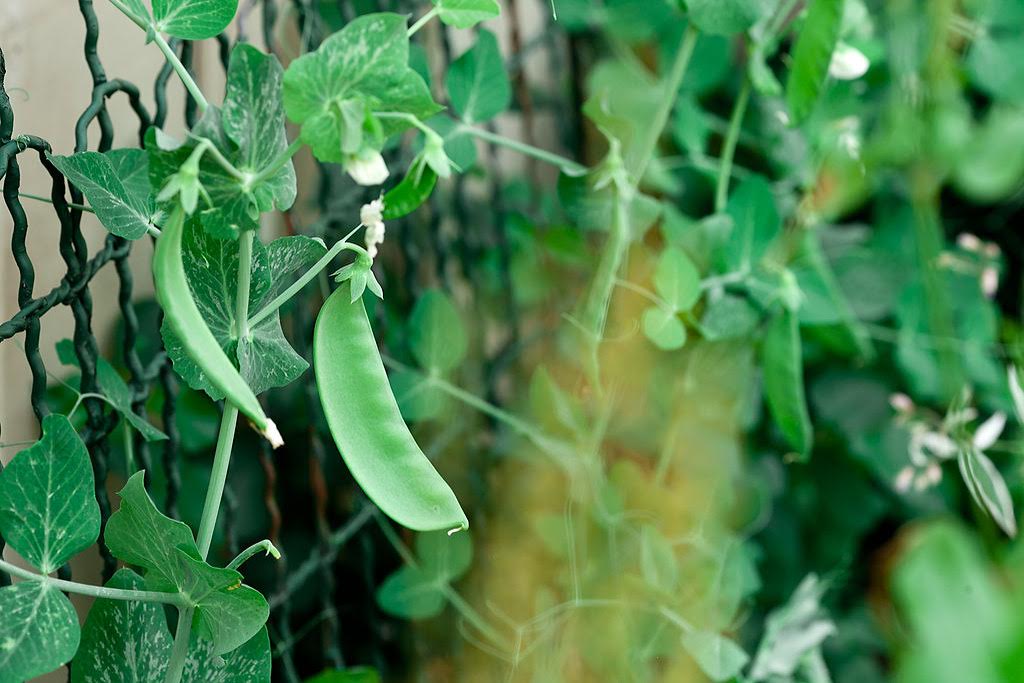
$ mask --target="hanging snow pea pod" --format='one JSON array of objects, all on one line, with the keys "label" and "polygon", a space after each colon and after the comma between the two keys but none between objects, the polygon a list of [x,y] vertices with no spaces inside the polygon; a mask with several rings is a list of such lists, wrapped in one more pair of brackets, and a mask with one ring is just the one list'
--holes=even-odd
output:
[{"label": "hanging snow pea pod", "polygon": [[196,305],[186,277],[182,257],[182,239],[185,227],[185,214],[179,207],[171,214],[156,244],[153,261],[153,269],[157,295],[168,322],[192,359],[202,370],[211,382],[253,425],[276,448],[284,443],[276,426],[264,413],[255,395],[223,350],[210,330]]},{"label": "hanging snow pea pod", "polygon": [[420,449],[402,418],[387,377],[362,300],[351,301],[350,282],[346,281],[329,298],[320,311],[314,331],[314,367],[321,401],[329,428],[350,471],[371,500],[386,514],[398,523],[417,531],[447,530],[451,532],[468,528],[468,520],[453,492]]}]

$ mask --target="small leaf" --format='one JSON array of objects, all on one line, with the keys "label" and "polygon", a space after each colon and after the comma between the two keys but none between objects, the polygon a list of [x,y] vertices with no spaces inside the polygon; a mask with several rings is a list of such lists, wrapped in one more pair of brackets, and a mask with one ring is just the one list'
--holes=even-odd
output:
[{"label": "small leaf", "polygon": [[[167,435],[148,422],[145,418],[135,413],[133,409],[133,392],[115,368],[105,359],[101,357],[96,360],[97,383],[101,392],[124,419],[149,442],[168,439]],[[79,364],[72,340],[66,339],[57,343],[57,354],[62,363],[78,368]]]},{"label": "small leaf", "polygon": [[42,425],[43,437],[34,445],[18,454],[0,474],[0,532],[7,543],[43,574],[51,573],[59,568],[73,556],[95,543],[100,532],[100,512],[95,496],[95,482],[92,465],[84,445],[66,416],[53,414],[44,418]]},{"label": "small leaf", "polygon": [[805,458],[809,455],[812,445],[813,434],[807,407],[804,388],[801,340],[796,315],[787,310],[780,314],[770,323],[762,348],[762,361],[765,395],[772,415],[786,439],[799,455]]},{"label": "small leaf", "polygon": [[684,312],[692,309],[701,296],[701,285],[700,274],[696,267],[683,250],[673,247],[669,247],[664,250],[657,265],[654,276],[654,283],[657,293],[677,312]]},{"label": "small leaf", "polygon": [[798,124],[804,121],[812,111],[818,100],[827,77],[830,63],[838,40],[843,16],[844,0],[812,0],[792,55],[793,63],[786,87],[786,97],[793,123]]},{"label": "small leaf", "polygon": [[642,328],[646,337],[660,349],[666,351],[678,350],[685,345],[687,338],[686,328],[673,311],[665,309],[659,306],[652,306],[645,311],[642,317]]},{"label": "small leaf", "polygon": [[450,536],[445,532],[421,533],[417,539],[418,565],[404,567],[388,577],[378,590],[377,597],[378,603],[384,611],[395,616],[413,619],[425,619],[438,615],[443,609],[447,599],[446,592],[448,584],[462,575],[468,570],[472,557],[472,547],[469,533],[463,532]]},{"label": "small leaf", "polygon": [[716,633],[704,631],[692,631],[682,635],[682,644],[697,663],[703,672],[713,681],[718,682],[731,681],[738,675],[749,660],[747,653],[733,640]]},{"label": "small leaf", "polygon": [[718,341],[748,336],[753,332],[757,325],[759,318],[757,311],[746,298],[729,294],[723,294],[708,301],[700,322],[700,332],[710,341]]},{"label": "small leaf", "polygon": [[218,36],[229,24],[237,12],[238,0],[152,0],[157,30],[185,40],[201,40]]},{"label": "small leaf", "polygon": [[752,176],[739,185],[729,199],[727,212],[733,220],[733,232],[723,248],[721,264],[725,272],[748,271],[761,261],[781,230],[782,222],[770,184],[762,176]]},{"label": "small leaf", "polygon": [[512,98],[511,84],[494,34],[486,30],[481,30],[475,45],[452,63],[447,74],[446,81],[453,108],[467,123],[479,123],[488,121],[509,108]]},{"label": "small leaf", "polygon": [[771,612],[766,621],[765,632],[748,675],[752,681],[761,681],[776,676],[788,677],[794,673],[806,654],[818,647],[825,639],[836,632],[836,627],[819,603],[827,587],[812,573],[801,582],[786,605]]},{"label": "small leaf", "polygon": [[731,35],[745,31],[752,26],[761,18],[772,3],[768,3],[763,0],[686,0],[686,5],[689,11],[689,18],[702,32],[717,35]]},{"label": "small leaf", "polygon": [[961,474],[974,500],[1000,527],[1009,537],[1016,537],[1017,527],[1012,497],[1002,475],[989,458],[979,449],[972,446],[968,446],[961,449],[958,454],[958,462]]},{"label": "small leaf", "polygon": [[459,28],[470,28],[483,21],[498,17],[500,13],[500,7],[497,0],[432,0],[433,4],[439,11],[440,20],[444,23]]},{"label": "small leaf", "polygon": [[150,226],[154,208],[150,195],[147,171],[140,174],[138,170],[147,168],[145,152],[139,150],[117,150],[104,154],[93,152],[82,152],[69,156],[50,156],[48,160],[83,193],[104,227],[113,234],[132,241],[144,236]]},{"label": "small leaf", "polygon": [[438,373],[445,373],[455,368],[464,359],[467,349],[466,333],[458,311],[447,295],[438,290],[430,290],[423,294],[417,302],[409,321],[409,341],[413,355],[424,369]]},{"label": "small leaf", "polygon": [[0,658],[0,681],[7,683],[18,683],[55,670],[72,659],[79,645],[80,631],[77,615],[70,601],[64,594],[41,581],[24,581],[0,589]]},{"label": "small leaf", "polygon": [[677,587],[679,578],[679,567],[671,544],[659,531],[650,526],[644,526],[641,533],[640,550],[640,561],[641,573],[647,585],[658,591],[671,594]]},{"label": "small leaf", "polygon": [[371,127],[367,131],[367,110],[407,113],[424,120],[439,111],[424,81],[409,65],[409,45],[406,16],[392,13],[374,13],[359,17],[325,40],[316,51],[302,56],[292,61],[284,76],[284,102],[288,118],[302,126],[302,136],[318,159],[325,162],[340,162],[364,149],[380,151],[385,137],[409,128],[409,122],[393,119],[371,119]]}]

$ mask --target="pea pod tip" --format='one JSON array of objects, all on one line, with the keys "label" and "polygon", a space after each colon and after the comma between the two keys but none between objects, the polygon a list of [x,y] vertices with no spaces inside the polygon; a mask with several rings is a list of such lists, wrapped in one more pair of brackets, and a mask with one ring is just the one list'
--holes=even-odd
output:
[{"label": "pea pod tip", "polygon": [[267,419],[265,428],[263,429],[253,426],[262,436],[268,440],[271,446],[275,450],[284,445],[284,441],[280,432],[273,420]]}]

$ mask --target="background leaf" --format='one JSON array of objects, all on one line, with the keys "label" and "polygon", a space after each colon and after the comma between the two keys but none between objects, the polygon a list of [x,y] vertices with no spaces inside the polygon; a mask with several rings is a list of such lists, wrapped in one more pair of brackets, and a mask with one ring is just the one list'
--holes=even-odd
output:
[{"label": "background leaf", "polygon": [[42,573],[47,574],[58,569],[73,556],[95,543],[100,532],[100,511],[95,496],[95,482],[92,465],[84,445],[66,416],[53,414],[44,418],[42,425],[43,437],[35,444],[19,453],[0,473],[0,530],[6,542]]},{"label": "background leaf", "polygon": [[807,118],[816,104],[828,74],[829,65],[838,39],[843,16],[844,0],[812,0],[792,55],[793,61],[786,87],[786,96],[793,124],[799,124]]},{"label": "background leaf", "polygon": [[500,16],[500,7],[497,0],[432,0],[435,7],[439,9],[439,15],[442,22],[457,28],[470,28],[480,22]]},{"label": "background leaf", "polygon": [[50,162],[76,186],[81,190],[104,227],[113,234],[131,240],[138,239],[147,233],[155,207],[151,198],[147,174],[146,154],[141,150],[117,150],[103,154],[94,152],[81,152],[71,156],[49,156]]},{"label": "background leaf", "polygon": [[764,390],[771,413],[784,436],[797,453],[806,458],[811,450],[813,434],[806,403],[803,380],[802,346],[796,316],[791,312],[785,311],[773,319],[766,332],[762,348],[762,362],[764,374]]},{"label": "background leaf", "polygon": [[479,123],[488,121],[509,108],[512,98],[511,84],[494,34],[486,30],[481,30],[474,46],[461,55],[449,68],[445,79],[453,108],[466,123]]},{"label": "background leaf", "polygon": [[409,342],[413,354],[422,367],[430,372],[443,373],[451,371],[464,359],[467,348],[467,341],[464,327],[458,311],[448,297],[439,290],[429,290],[423,294],[417,302],[409,321]]}]

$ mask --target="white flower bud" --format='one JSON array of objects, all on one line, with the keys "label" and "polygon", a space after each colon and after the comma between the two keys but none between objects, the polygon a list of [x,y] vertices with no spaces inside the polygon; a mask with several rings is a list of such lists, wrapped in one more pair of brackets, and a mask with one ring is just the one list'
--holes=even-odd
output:
[{"label": "white flower bud", "polygon": [[982,242],[976,235],[969,233],[961,233],[957,239],[957,244],[963,249],[970,252],[980,252],[982,248]]},{"label": "white flower bud", "polygon": [[983,269],[981,276],[981,288],[986,297],[991,298],[995,295],[998,290],[999,284],[999,274],[997,268],[990,266]]},{"label": "white flower bud", "polygon": [[911,466],[907,466],[900,471],[895,479],[894,486],[897,491],[904,493],[909,490],[914,480],[915,472]]},{"label": "white flower bud", "polygon": [[870,66],[870,60],[859,50],[844,43],[839,43],[833,53],[829,68],[829,75],[839,80],[855,80],[861,78],[868,70]]},{"label": "white flower bud", "polygon": [[890,396],[889,401],[891,407],[899,413],[910,413],[916,408],[911,398],[907,395],[903,393],[895,393]]},{"label": "white flower bud", "polygon": [[349,158],[345,165],[346,170],[356,183],[365,186],[376,186],[381,184],[389,177],[389,172],[383,157],[378,151],[366,149],[358,155]]}]

